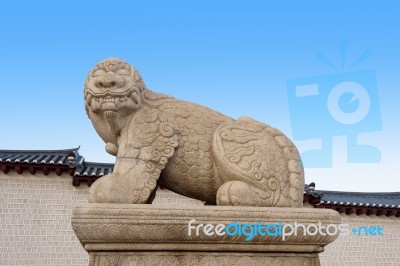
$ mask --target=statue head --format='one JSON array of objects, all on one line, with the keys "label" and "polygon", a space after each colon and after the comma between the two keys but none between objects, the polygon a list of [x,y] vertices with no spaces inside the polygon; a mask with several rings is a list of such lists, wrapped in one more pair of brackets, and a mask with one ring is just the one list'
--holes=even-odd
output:
[{"label": "statue head", "polygon": [[117,58],[108,58],[97,64],[89,73],[86,80],[84,89],[85,109],[95,128],[104,141],[115,143],[115,138],[119,133],[126,119],[133,113],[140,108],[142,100],[142,93],[146,88],[139,74],[135,68],[122,60]]}]

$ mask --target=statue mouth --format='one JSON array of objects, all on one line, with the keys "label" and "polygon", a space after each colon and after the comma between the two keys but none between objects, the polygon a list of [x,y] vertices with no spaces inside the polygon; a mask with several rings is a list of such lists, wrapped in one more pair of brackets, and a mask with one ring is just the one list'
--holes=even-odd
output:
[{"label": "statue mouth", "polygon": [[94,89],[87,89],[89,90],[87,91],[95,97],[104,97],[108,96],[119,97],[130,94],[134,89],[135,86],[131,86],[131,87],[124,90],[123,88],[118,88],[112,89],[106,88],[108,89],[101,89],[101,91],[100,92],[99,89],[92,90]]},{"label": "statue mouth", "polygon": [[122,92],[118,92],[106,90],[106,91],[99,93],[94,92],[88,89],[87,100],[90,106],[93,100],[103,111],[118,111],[119,107],[128,105],[129,98],[132,102],[130,104],[139,105],[139,95],[133,87]]}]

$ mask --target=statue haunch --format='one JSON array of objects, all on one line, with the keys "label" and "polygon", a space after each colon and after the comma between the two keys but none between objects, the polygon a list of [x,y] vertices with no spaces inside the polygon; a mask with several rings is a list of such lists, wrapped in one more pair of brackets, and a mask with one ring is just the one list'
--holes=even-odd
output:
[{"label": "statue haunch", "polygon": [[145,85],[139,74],[134,67],[119,59],[109,58],[99,63],[88,75],[84,91],[86,111],[100,137],[105,141],[107,152],[117,157],[113,173],[99,179],[91,185],[89,201],[101,203],[133,203],[138,204],[147,203],[156,187],[157,183],[179,194],[205,201],[210,204],[227,205],[268,206],[297,207],[302,205],[304,180],[304,172],[298,151],[292,142],[278,130],[249,118],[245,117],[235,120],[202,106],[150,91]]}]

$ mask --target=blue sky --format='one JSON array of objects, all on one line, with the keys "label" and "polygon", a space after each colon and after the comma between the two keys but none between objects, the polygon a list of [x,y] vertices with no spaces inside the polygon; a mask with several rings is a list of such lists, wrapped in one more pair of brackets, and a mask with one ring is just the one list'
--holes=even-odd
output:
[{"label": "blue sky", "polygon": [[[211,107],[235,118],[246,115],[278,128],[293,139],[292,117],[290,111],[287,81],[322,76],[329,78],[353,71],[374,70],[377,93],[372,93],[370,101],[378,105],[378,114],[371,123],[380,120],[381,128],[371,132],[360,132],[356,139],[362,143],[375,146],[382,154],[379,162],[347,163],[346,130],[340,135],[330,137],[332,130],[322,118],[310,118],[309,114],[326,112],[326,97],[321,97],[320,104],[307,111],[302,109],[296,110],[297,124],[320,124],[321,136],[330,138],[332,145],[332,166],[323,168],[306,167],[306,182],[316,181],[318,189],[358,191],[399,191],[400,185],[398,166],[400,143],[398,139],[400,107],[400,59],[400,17],[398,13],[400,5],[397,1],[380,2],[376,1],[333,1],[329,2],[313,1],[291,3],[287,1],[272,2],[262,1],[112,1],[9,1],[0,3],[0,51],[2,62],[0,66],[0,111],[1,115],[0,134],[0,149],[60,149],[81,146],[81,152],[88,161],[113,162],[114,158],[105,153],[103,143],[97,135],[85,113],[83,105],[83,83],[88,72],[98,61],[111,56],[122,58],[137,67],[150,89]],[[318,140],[294,140],[302,152],[318,145]],[[338,67],[333,68],[315,56],[320,53]],[[350,66],[366,52],[370,56],[355,66]],[[351,102],[347,112],[353,111],[361,102]],[[358,81],[349,76],[344,81]]]}]

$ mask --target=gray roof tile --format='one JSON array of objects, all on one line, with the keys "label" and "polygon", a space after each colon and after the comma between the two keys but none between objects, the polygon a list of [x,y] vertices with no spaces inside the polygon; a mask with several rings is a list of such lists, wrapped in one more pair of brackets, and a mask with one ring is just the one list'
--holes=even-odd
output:
[{"label": "gray roof tile", "polygon": [[87,162],[83,162],[82,166],[77,168],[75,171],[74,176],[84,176],[99,177],[112,173],[114,165],[114,164],[103,163]]},{"label": "gray roof tile", "polygon": [[83,162],[84,159],[83,156],[79,155],[79,146],[78,148],[62,150],[0,150],[0,163],[12,163],[35,164],[48,164],[63,165],[70,166],[72,162],[68,160],[68,155],[72,153],[75,158],[75,162]]},{"label": "gray roof tile", "polygon": [[[0,163],[11,163],[34,164],[41,164],[56,165],[69,166],[70,168],[74,168],[75,171],[73,175],[77,176],[100,177],[108,174],[112,172],[114,164],[87,162],[85,161],[83,156],[78,153],[79,147],[78,148],[61,150],[0,150]],[[73,161],[69,161],[68,156],[72,153],[76,159]]]},{"label": "gray roof tile", "polygon": [[400,202],[400,192],[352,192],[332,191],[318,190],[317,192],[322,194],[321,200],[325,203],[329,204],[340,205],[345,205],[348,201],[347,205],[370,206],[399,208]]}]

